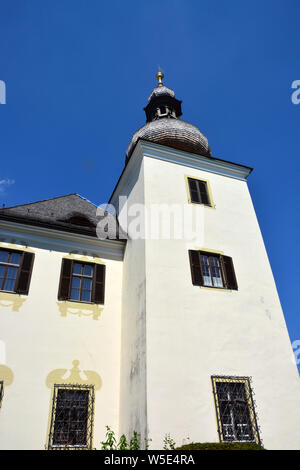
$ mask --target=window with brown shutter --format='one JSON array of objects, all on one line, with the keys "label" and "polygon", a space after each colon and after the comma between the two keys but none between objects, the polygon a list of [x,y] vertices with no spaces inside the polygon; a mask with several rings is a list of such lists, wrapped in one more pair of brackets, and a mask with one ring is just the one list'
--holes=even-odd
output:
[{"label": "window with brown shutter", "polygon": [[238,290],[238,287],[234,269],[233,262],[231,257],[222,255],[220,254],[194,250],[189,250],[190,263],[191,269],[192,281],[193,285],[218,288],[223,289]]},{"label": "window with brown shutter", "polygon": [[192,203],[208,205],[211,205],[211,201],[210,201],[207,183],[206,181],[201,180],[188,177],[188,183],[189,187],[190,197]]},{"label": "window with brown shutter", "polygon": [[0,291],[16,293],[24,295],[28,295],[34,258],[34,254],[29,252],[25,252],[13,250],[0,249]]},{"label": "window with brown shutter", "polygon": [[68,300],[78,302],[104,304],[105,278],[105,266],[98,264],[77,262],[76,260],[64,259],[62,261],[61,273],[58,296],[58,300]]}]

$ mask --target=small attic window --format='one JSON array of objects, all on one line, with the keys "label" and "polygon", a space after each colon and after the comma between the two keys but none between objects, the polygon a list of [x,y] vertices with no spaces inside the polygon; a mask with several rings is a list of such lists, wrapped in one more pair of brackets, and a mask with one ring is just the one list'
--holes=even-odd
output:
[{"label": "small attic window", "polygon": [[77,215],[79,216],[74,216],[70,217],[67,221],[72,224],[75,225],[92,227],[93,225],[88,218],[84,217],[85,216],[81,216]]}]

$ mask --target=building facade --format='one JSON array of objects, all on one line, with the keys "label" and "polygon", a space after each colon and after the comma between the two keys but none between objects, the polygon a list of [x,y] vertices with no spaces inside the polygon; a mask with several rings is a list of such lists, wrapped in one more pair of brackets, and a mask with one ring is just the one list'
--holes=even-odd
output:
[{"label": "building facade", "polygon": [[168,432],[179,445],[187,438],[194,442],[247,441],[262,443],[267,449],[300,449],[300,383],[284,318],[267,255],[247,185],[251,168],[213,157],[206,137],[194,126],[180,119],[181,103],[170,89],[164,86],[158,73],[158,85],[151,94],[145,109],[147,122],[133,137],[127,150],[125,167],[109,201],[116,208],[116,216],[98,209],[86,199],[74,194],[4,209],[0,212],[0,300],[1,348],[0,383],[1,387],[0,446],[4,449],[100,448],[108,424],[118,435],[139,432],[142,440],[152,438],[151,449],[161,449],[164,437]]}]

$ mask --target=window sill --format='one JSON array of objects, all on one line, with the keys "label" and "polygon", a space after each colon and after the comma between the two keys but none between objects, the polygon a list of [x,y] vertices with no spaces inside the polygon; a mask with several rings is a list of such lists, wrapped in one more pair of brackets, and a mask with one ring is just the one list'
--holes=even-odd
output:
[{"label": "window sill", "polygon": [[[22,295],[18,293],[19,292],[14,291],[0,290],[0,294],[3,293],[8,294],[12,294],[20,296]],[[21,294],[24,295],[26,294]]]},{"label": "window sill", "polygon": [[225,292],[232,292],[232,290],[231,289],[223,288],[214,287],[204,286],[200,286],[199,285],[200,289],[211,290]]},{"label": "window sill", "polygon": [[80,450],[87,450],[92,449],[85,445],[62,445],[56,444],[58,445],[52,445],[47,449],[50,450],[69,450],[73,449]]},{"label": "window sill", "polygon": [[219,442],[226,443],[254,443],[258,444],[258,442],[257,441],[253,439],[254,440],[222,440]]},{"label": "window sill", "polygon": [[189,198],[188,202],[189,204],[197,206],[204,206],[206,208],[212,209],[216,209],[216,206],[211,204],[206,204],[202,203],[192,202]]},{"label": "window sill", "polygon": [[61,300],[63,299],[58,299],[59,302],[71,302],[75,304],[85,305],[92,306],[104,306],[104,304],[96,303],[94,302],[82,301],[70,299]]}]

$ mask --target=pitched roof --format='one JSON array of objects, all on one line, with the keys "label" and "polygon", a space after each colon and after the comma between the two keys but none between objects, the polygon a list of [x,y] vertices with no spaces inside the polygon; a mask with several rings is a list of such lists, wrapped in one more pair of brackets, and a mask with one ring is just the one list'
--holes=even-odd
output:
[{"label": "pitched roof", "polygon": [[85,234],[91,236],[97,236],[96,227],[101,218],[105,217],[108,222],[106,231],[104,231],[103,238],[115,238],[115,232],[117,232],[117,238],[127,238],[119,226],[116,216],[109,214],[78,194],[74,193],[44,200],[0,209],[0,219],[9,220],[27,224],[42,226],[59,230]]}]

